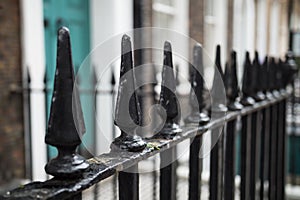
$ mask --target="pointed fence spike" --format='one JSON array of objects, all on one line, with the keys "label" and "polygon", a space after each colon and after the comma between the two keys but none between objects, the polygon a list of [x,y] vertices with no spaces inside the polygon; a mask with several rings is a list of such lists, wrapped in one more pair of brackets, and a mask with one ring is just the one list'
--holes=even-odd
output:
[{"label": "pointed fence spike", "polygon": [[[26,70],[27,82],[27,83],[31,83],[31,77],[29,69],[29,67],[26,67],[25,70]],[[44,76],[44,80],[45,82],[45,78]]]},{"label": "pointed fence spike", "polygon": [[176,86],[179,86],[180,85],[179,74],[179,65],[177,65],[179,64],[175,65],[175,69],[176,77],[175,75],[176,79]]},{"label": "pointed fence spike", "polygon": [[115,110],[115,123],[121,130],[121,135],[112,142],[111,148],[114,150],[118,150],[122,149],[134,152],[143,150],[146,146],[146,144],[141,137],[137,135],[137,128],[141,125],[142,121],[141,110],[136,91],[136,82],[134,68],[133,63],[131,41],[129,36],[125,35],[122,38],[122,44],[121,49],[122,53],[121,58],[121,64],[120,73],[119,88],[118,92],[116,105]]},{"label": "pointed fence spike", "polygon": [[282,91],[284,87],[283,84],[284,86],[283,80],[284,76],[283,78],[283,60],[282,62],[281,58],[279,58],[277,66],[277,82],[278,86],[277,86],[280,91]]},{"label": "pointed fence spike", "polygon": [[287,84],[292,84],[295,79],[297,76],[299,69],[297,64],[295,60],[295,57],[292,51],[288,51],[286,55],[287,70],[288,71],[287,73],[289,78],[288,79],[286,83]]},{"label": "pointed fence spike", "polygon": [[[224,100],[223,101],[223,96],[226,96],[226,92],[220,85],[220,81],[221,81],[224,83],[224,75],[221,64],[221,49],[220,45],[217,45],[216,50],[216,55],[215,62],[216,68],[214,74],[213,85],[211,95],[212,93],[212,104],[210,108],[209,109],[210,115],[212,111],[213,112],[225,112],[228,110],[226,106],[223,104],[226,104]],[[218,74],[220,74],[220,76],[219,78]],[[218,79],[221,78],[221,80],[220,80]]]},{"label": "pointed fence spike", "polygon": [[258,63],[259,65],[260,63],[259,59],[259,55],[258,51],[255,51],[255,57],[254,61]]},{"label": "pointed fence spike", "polygon": [[257,51],[255,51],[255,57],[253,61],[253,79],[251,79],[256,81],[253,81],[253,85],[254,95],[252,97],[257,101],[261,101],[265,99],[265,96],[263,92],[261,91],[263,90],[262,87],[264,80],[263,74],[261,73],[262,71],[262,65],[260,63],[259,59],[259,55]]},{"label": "pointed fence spike", "polygon": [[78,90],[75,84],[74,71],[73,69],[69,30],[65,27],[58,29],[57,51],[57,58],[54,88],[49,119],[47,132],[45,138],[45,142],[50,145],[55,146],[59,152],[57,157],[49,161],[45,167],[47,173],[59,178],[68,178],[80,176],[81,172],[87,169],[89,165],[82,157],[75,153],[76,149],[81,143],[81,138],[85,132],[85,128]]},{"label": "pointed fence spike", "polygon": [[112,68],[111,73],[111,78],[110,82],[112,86],[115,86],[116,82],[114,74],[114,70]]},{"label": "pointed fence spike", "polygon": [[111,81],[110,79],[111,87],[111,91],[110,91],[114,102],[115,92],[115,84],[116,84],[114,72],[113,67],[111,70]]},{"label": "pointed fence spike", "polygon": [[203,96],[204,90],[204,81],[202,76],[204,75],[203,57],[202,50],[202,46],[198,43],[194,46],[193,53],[193,66],[191,66],[191,71],[190,78],[191,86],[190,99],[189,99],[192,111],[190,115],[185,119],[185,123],[190,123],[195,124],[204,125],[208,123],[210,119],[207,115],[207,114],[203,112],[204,107],[206,106],[204,100]]},{"label": "pointed fence spike", "polygon": [[251,84],[252,86],[252,75],[251,66],[252,68],[250,57],[250,53],[247,51],[245,55],[244,67],[242,83],[242,97],[241,101],[242,105],[247,106],[253,105],[255,102],[255,100],[251,97],[252,93]]},{"label": "pointed fence spike", "polygon": [[240,110],[244,107],[237,101],[237,99],[239,96],[239,92],[237,76],[236,52],[232,50],[231,54],[231,58],[229,63],[226,63],[226,65],[224,79],[226,89],[226,93],[228,101],[227,105],[228,109],[233,111]]},{"label": "pointed fence spike", "polygon": [[96,68],[97,67],[93,66],[91,68],[92,78],[92,82],[94,86],[95,92],[97,92],[96,89],[97,88],[98,80]]},{"label": "pointed fence spike", "polygon": [[267,93],[268,87],[268,77],[267,73],[268,65],[268,56],[265,56],[265,58],[263,64],[261,66],[260,76],[260,80],[262,91],[265,95]]},{"label": "pointed fence spike", "polygon": [[164,56],[162,76],[162,80],[160,97],[159,102],[163,109],[165,110],[166,114],[166,121],[161,131],[160,129],[159,135],[163,135],[165,137],[171,137],[176,134],[182,131],[179,126],[178,123],[179,116],[180,116],[178,103],[176,95],[176,83],[174,73],[172,56],[172,52],[171,43],[167,40],[164,45]]},{"label": "pointed fence spike", "polygon": [[151,69],[152,75],[151,74],[152,78],[152,84],[151,82],[152,89],[151,87],[153,102],[156,103],[157,103],[159,95],[157,91],[156,92],[156,87],[158,84],[157,78],[156,76],[157,74],[156,67],[153,63],[152,67],[152,71]]},{"label": "pointed fence spike", "polygon": [[221,49],[220,45],[217,45],[216,51],[216,55],[215,64],[218,70],[221,75],[221,76],[224,81],[224,73],[222,69],[221,60]]},{"label": "pointed fence spike", "polygon": [[284,73],[283,67],[284,69],[283,65],[283,61],[279,58],[277,63],[276,64],[276,88],[279,93],[279,95],[284,95],[285,93],[284,86],[284,82],[283,71]]},{"label": "pointed fence spike", "polygon": [[277,78],[277,65],[276,61],[274,57],[273,58],[272,56],[271,61],[269,65],[269,71],[270,77],[269,75],[270,79],[269,78],[270,89],[271,91],[273,96],[275,97],[279,97],[280,95],[277,89],[277,82],[276,84]]},{"label": "pointed fence spike", "polygon": [[266,55],[263,63],[261,67],[260,78],[261,79],[260,81],[262,89],[262,91],[267,99],[273,99],[273,96],[271,92],[270,91],[270,78],[271,80],[269,73],[269,66],[270,60],[267,55]]},{"label": "pointed fence spike", "polygon": [[269,65],[269,70],[268,68],[269,74],[269,89],[272,91],[275,89],[274,84],[275,72],[274,74],[275,59],[274,57],[271,57]]}]

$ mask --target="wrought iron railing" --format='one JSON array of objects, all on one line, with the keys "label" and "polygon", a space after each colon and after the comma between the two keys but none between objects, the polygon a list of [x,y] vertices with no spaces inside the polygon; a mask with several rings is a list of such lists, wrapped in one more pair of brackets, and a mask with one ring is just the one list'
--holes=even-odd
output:
[{"label": "wrought iron railing", "polygon": [[[241,132],[240,199],[247,199],[265,198],[272,199],[284,199],[285,173],[286,127],[286,102],[291,92],[289,85],[293,79],[295,72],[295,66],[292,56],[288,55],[285,62],[268,57],[261,65],[256,52],[254,62],[250,61],[249,52],[245,58],[243,80],[241,92],[238,87],[236,53],[232,51],[230,60],[227,64],[223,75],[220,59],[220,46],[217,47],[216,60],[216,66],[221,75],[221,79],[225,86],[226,105],[213,100],[208,110],[205,102],[202,53],[202,47],[198,44],[194,46],[193,61],[190,71],[191,91],[190,100],[191,114],[184,120],[185,126],[179,126],[180,115],[176,93],[176,82],[173,69],[171,44],[167,41],[164,46],[164,57],[160,98],[158,102],[166,114],[165,122],[160,130],[152,133],[153,137],[143,139],[138,133],[137,128],[143,120],[138,96],[137,95],[130,37],[124,35],[122,39],[122,50],[120,80],[115,112],[115,123],[121,130],[121,135],[112,142],[110,152],[88,159],[82,157],[76,153],[76,149],[81,142],[81,138],[85,131],[84,121],[77,89],[74,85],[74,75],[70,47],[70,38],[68,29],[62,27],[58,32],[57,65],[50,117],[45,138],[46,143],[56,147],[59,153],[57,157],[49,161],[45,168],[45,172],[55,177],[43,182],[33,182],[6,193],[2,198],[7,199],[81,199],[83,191],[109,177],[117,174],[119,187],[119,199],[139,200],[139,180],[138,163],[159,153],[160,157],[160,199],[176,199],[177,164],[176,159],[176,146],[183,141],[190,140],[189,167],[189,199],[201,199],[201,182],[202,160],[199,156],[204,134],[210,131],[211,141],[217,141],[210,151],[210,164],[209,195],[210,199],[234,199],[236,188],[235,182],[236,172],[236,152],[235,145],[237,129],[237,124],[241,124]],[[214,76],[214,84],[211,95],[217,95],[223,89],[214,87],[218,76]],[[212,118],[212,113],[217,115]],[[129,115],[125,114],[129,109]]]}]

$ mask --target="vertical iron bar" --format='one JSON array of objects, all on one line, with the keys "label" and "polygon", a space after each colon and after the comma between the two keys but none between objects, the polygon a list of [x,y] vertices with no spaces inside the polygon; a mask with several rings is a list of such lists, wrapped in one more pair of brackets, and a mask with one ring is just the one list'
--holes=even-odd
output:
[{"label": "vertical iron bar", "polygon": [[209,192],[209,199],[212,200],[217,200],[221,199],[221,193],[222,187],[221,189],[222,175],[222,157],[223,157],[222,153],[223,137],[223,132],[220,136],[220,130],[221,126],[219,128],[213,129],[211,133],[212,141],[214,141],[215,137],[219,137],[216,143],[213,147],[211,151],[210,158],[210,173]]},{"label": "vertical iron bar", "polygon": [[282,180],[283,178],[281,173],[282,171],[283,153],[282,140],[283,142],[283,121],[285,118],[285,116],[283,114],[283,110],[282,105],[283,105],[282,101],[277,104],[278,111],[277,115],[278,119],[277,128],[277,148],[276,159],[277,163],[276,180],[276,196],[278,200],[282,200],[282,189],[281,191],[282,185]]},{"label": "vertical iron bar", "polygon": [[250,191],[249,196],[250,194],[250,199],[256,199],[257,195],[257,193],[256,186],[258,177],[259,155],[259,140],[260,136],[259,134],[261,129],[260,128],[260,124],[261,122],[260,117],[260,113],[259,111],[252,113],[251,126],[251,141],[250,160]]},{"label": "vertical iron bar", "polygon": [[194,138],[190,146],[190,150],[189,169],[189,200],[196,200],[200,199],[201,195],[201,182],[202,164],[202,160],[203,159],[199,158],[199,153],[202,142],[202,136],[200,135]]},{"label": "vertical iron bar", "polygon": [[269,159],[269,153],[270,129],[270,108],[265,108],[262,112],[263,119],[262,122],[262,132],[261,130],[262,136],[260,137],[262,141],[261,144],[261,153],[260,176],[260,199],[264,199],[265,193],[268,189],[269,188],[266,188],[267,184],[266,183],[268,179]]},{"label": "vertical iron bar", "polygon": [[225,162],[224,171],[225,169],[224,178],[224,200],[233,200],[235,195],[235,135],[236,119],[235,119],[228,122],[227,125],[225,136]]},{"label": "vertical iron bar", "polygon": [[[211,151],[210,158],[210,179],[209,186],[210,200],[218,200],[219,192],[218,184],[219,170],[219,141],[217,141],[217,142],[214,146]],[[214,135],[214,132],[217,130],[212,130],[212,135]]]},{"label": "vertical iron bar", "polygon": [[154,166],[152,174],[153,178],[153,200],[156,200],[157,198],[157,178],[156,163],[156,159],[154,156],[153,166]]},{"label": "vertical iron bar", "polygon": [[27,76],[26,78],[25,87],[23,95],[24,115],[24,133],[25,153],[25,177],[29,179],[32,179],[32,157],[31,138],[31,116],[30,111],[31,85],[31,81],[30,74],[27,66],[26,68]]},{"label": "vertical iron bar", "polygon": [[241,194],[241,200],[245,200],[249,199],[250,185],[250,148],[249,141],[251,141],[251,127],[250,125],[251,115],[247,115],[242,117],[242,127],[241,146]]},{"label": "vertical iron bar", "polygon": [[[94,105],[96,113],[95,111],[94,116],[94,139],[95,137],[94,144],[94,155],[96,155],[98,154],[97,149],[98,149],[97,134],[97,121],[96,117],[97,107],[97,101],[99,93],[97,84],[98,80],[97,79],[96,66],[92,66],[93,77],[94,91],[93,91],[95,95],[94,98]],[[94,192],[94,200],[97,200],[100,193],[99,192],[99,183],[96,183],[93,190]]]},{"label": "vertical iron bar", "polygon": [[281,199],[284,200],[285,200],[285,186],[286,168],[286,162],[287,164],[286,154],[287,150],[286,149],[286,124],[286,114],[287,116],[286,109],[286,103],[287,99],[284,99],[282,103],[282,109],[283,107],[282,114],[284,116],[282,120],[283,120],[282,133],[283,137],[282,138],[282,163],[281,161],[282,169],[281,167],[282,184],[280,189],[281,191]]},{"label": "vertical iron bar", "polygon": [[[115,79],[114,72],[112,69],[111,74],[111,82],[110,80],[111,86],[111,90],[110,92],[112,100],[112,109],[115,110],[115,86],[116,82]],[[117,175],[116,173],[113,177],[112,183],[113,181],[113,199],[116,200],[117,198],[117,188],[118,180]],[[112,138],[115,138],[116,136],[116,131],[115,126],[113,122],[113,118],[112,120]]]},{"label": "vertical iron bar", "polygon": [[275,104],[271,106],[271,118],[270,125],[271,127],[270,132],[270,143],[269,158],[270,156],[269,165],[269,191],[268,195],[270,200],[276,199],[276,156],[277,132],[277,105]]},{"label": "vertical iron bar", "polygon": [[139,175],[140,174],[136,173],[138,169],[138,165],[134,165],[126,170],[128,172],[123,171],[119,172],[118,178],[119,182],[119,200],[138,200],[139,198]]},{"label": "vertical iron bar", "polygon": [[290,149],[291,153],[290,157],[290,167],[289,171],[291,178],[291,184],[294,185],[296,184],[296,146],[294,139],[296,137],[296,133],[295,131],[296,125],[295,120],[292,119],[296,116],[295,105],[296,101],[295,90],[295,85],[293,82],[292,87],[293,87],[291,97],[291,103],[290,101],[291,107],[291,111],[290,111],[292,116],[291,125],[291,132],[289,136],[290,138]]},{"label": "vertical iron bar", "polygon": [[160,199],[167,200],[175,200],[176,198],[176,184],[177,186],[176,180],[177,176],[176,171],[177,166],[176,159],[176,147],[171,147],[173,148],[168,149],[160,154],[161,165],[160,174]]},{"label": "vertical iron bar", "polygon": [[219,182],[219,186],[218,186],[220,189],[220,199],[223,199],[224,185],[223,179],[225,171],[224,173],[224,134],[221,134],[220,136],[219,157],[219,161],[220,165],[219,170],[219,179],[218,177]]}]

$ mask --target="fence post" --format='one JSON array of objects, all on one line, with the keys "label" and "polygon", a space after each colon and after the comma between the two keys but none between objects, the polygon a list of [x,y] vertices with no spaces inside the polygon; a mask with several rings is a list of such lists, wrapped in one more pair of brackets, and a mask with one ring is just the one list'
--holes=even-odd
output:
[{"label": "fence post", "polygon": [[[250,193],[250,152],[249,150],[250,146],[249,141],[251,141],[251,116],[249,115],[244,115],[241,120],[242,121],[241,146],[241,196],[240,194],[241,200],[249,199]],[[241,103],[245,106],[249,106],[254,105],[255,101],[252,97],[253,93],[252,80],[252,73],[253,73],[250,59],[250,55],[249,52],[246,52],[245,57],[244,65],[244,69],[242,83],[242,96]]]},{"label": "fence post", "polygon": [[[111,147],[112,151],[116,151],[116,152],[124,150],[134,152],[142,151],[146,147],[146,143],[136,132],[138,127],[137,126],[141,125],[142,121],[141,109],[136,92],[136,84],[134,68],[133,63],[131,41],[129,36],[123,35],[122,39],[121,52],[121,66],[120,70],[119,91],[117,96],[117,100],[115,108],[115,123],[121,130],[121,135],[112,142]],[[139,200],[139,182],[138,165],[136,164],[126,169],[126,171],[120,171],[118,176],[119,184],[119,200]]]},{"label": "fence post", "polygon": [[[179,114],[178,101],[176,95],[176,83],[174,75],[172,55],[172,50],[170,42],[166,41],[164,45],[164,56],[162,76],[162,83],[160,97],[159,102],[161,106],[165,109],[166,115],[166,121],[162,130],[154,137],[160,137],[170,139],[182,131],[178,124]],[[160,199],[166,199],[175,200],[176,198],[177,175],[176,174],[177,163],[176,158],[176,146],[168,149],[160,154],[161,167],[160,170]]]},{"label": "fence post", "polygon": [[[217,140],[216,144],[212,147],[210,159],[210,170],[209,193],[209,200],[217,200],[222,198],[222,193],[223,183],[222,179],[223,175],[223,145],[224,137],[222,133],[220,135],[220,131],[224,132],[223,131],[223,127],[218,127],[213,129],[211,133],[211,141]],[[223,71],[221,65],[221,49],[219,44],[216,49],[216,58],[215,62],[216,66],[213,83],[212,94],[214,96],[218,96],[218,93],[224,93],[223,88],[217,87],[218,80],[216,69],[221,74],[221,78],[224,82],[224,76]],[[217,102],[213,101],[209,112],[215,112],[218,114],[224,114],[228,110],[226,106]]]},{"label": "fence post", "polygon": [[[269,158],[270,156],[269,165],[269,188],[268,195],[269,199],[275,199],[276,197],[276,160],[277,146],[276,148],[277,142],[277,129],[278,117],[277,119],[278,113],[277,104],[275,104],[271,106],[271,112],[270,117],[271,115],[270,127],[271,125],[270,132],[270,143]],[[278,91],[276,89],[276,74],[275,67],[276,63],[274,58],[271,58],[269,66],[270,80],[270,90],[271,90],[274,97],[278,97],[279,95]]]},{"label": "fence post", "polygon": [[[202,48],[200,44],[197,43],[194,47],[193,52],[193,66],[189,69],[191,70],[190,75],[191,90],[190,95],[190,105],[192,110],[190,115],[184,120],[187,125],[192,124],[198,126],[202,126],[208,123],[210,119],[206,113],[202,110],[205,108],[205,102],[203,98],[204,85],[204,81],[202,76],[204,76]],[[189,200],[197,200],[201,198],[201,184],[202,162],[202,158],[199,158],[199,154],[200,148],[202,144],[202,135],[197,135],[196,137],[191,139],[190,151],[189,166]]]},{"label": "fence post", "polygon": [[[260,141],[261,134],[261,124],[262,118],[261,111],[260,110],[253,112],[251,115],[251,129],[250,134],[251,132],[250,149],[250,191],[249,193],[250,199],[254,199],[258,197],[257,185],[259,177],[259,164],[260,158],[259,160],[261,139]],[[261,64],[260,64],[258,52],[256,50],[255,55],[255,57],[253,61],[252,68],[251,93],[251,97],[255,99],[257,102],[261,101],[265,99],[265,95],[261,92],[262,90],[260,80],[263,79],[259,76],[261,76]]]},{"label": "fence post", "polygon": [[[235,198],[235,141],[236,125],[237,119],[233,119],[227,123],[225,135],[225,162],[224,171],[225,169],[224,178],[224,199],[227,200],[231,199],[232,200]],[[237,111],[242,109],[244,107],[236,100],[239,96],[239,92],[237,76],[236,61],[236,52],[232,50],[230,62],[226,65],[224,78],[228,103],[227,103],[229,111]]]},{"label": "fence post", "polygon": [[[284,128],[286,117],[285,108],[285,98],[278,103],[278,117],[277,130],[278,128],[277,135],[277,145],[276,143],[277,149],[277,159],[276,183],[277,181],[276,190],[276,195],[277,199],[284,199],[283,194],[284,191],[281,189],[284,187],[283,182],[284,177],[283,176],[282,172],[283,168],[284,156],[285,149],[284,151],[285,131],[285,126]],[[278,89],[280,90],[280,94],[284,95],[285,93],[284,89],[283,74],[283,63],[280,59],[277,68],[278,73],[277,77],[278,85]]]},{"label": "fence post", "polygon": [[51,109],[47,132],[45,138],[46,143],[55,146],[59,152],[57,157],[49,161],[45,167],[46,172],[58,178],[69,178],[81,176],[81,174],[84,170],[88,169],[89,165],[84,158],[75,153],[77,147],[81,142],[81,138],[85,131],[85,127],[80,102],[78,91],[74,82],[74,74],[72,60],[69,30],[63,27],[58,30],[57,55],[57,63],[55,76],[54,91],[52,99]]},{"label": "fence post", "polygon": [[[259,195],[260,193],[260,198],[263,199],[265,195],[265,186],[267,186],[266,181],[268,177],[269,160],[270,130],[270,109],[271,108],[267,107],[262,110],[262,126],[261,135],[260,140],[261,138],[261,142],[260,149],[261,147],[260,164],[260,188]],[[266,56],[260,70],[260,80],[265,80],[260,82],[262,89],[262,91],[267,99],[272,99],[269,95],[269,88],[268,90],[269,85],[268,82],[270,78],[268,74],[268,57]]]}]

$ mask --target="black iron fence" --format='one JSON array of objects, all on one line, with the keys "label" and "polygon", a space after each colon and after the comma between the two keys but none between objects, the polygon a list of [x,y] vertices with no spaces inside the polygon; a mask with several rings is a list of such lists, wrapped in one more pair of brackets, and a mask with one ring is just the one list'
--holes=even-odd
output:
[{"label": "black iron fence", "polygon": [[[61,28],[58,32],[57,65],[55,76],[54,90],[48,126],[45,138],[46,143],[56,147],[59,153],[57,157],[49,161],[45,168],[45,172],[55,177],[44,182],[33,182],[6,193],[0,198],[7,199],[81,199],[83,191],[109,177],[117,175],[118,179],[119,199],[139,199],[139,179],[138,166],[140,162],[156,155],[160,155],[160,165],[159,192],[160,199],[176,199],[177,175],[176,146],[183,141],[190,141],[189,162],[189,186],[188,195],[189,199],[201,199],[201,184],[202,160],[199,156],[204,134],[210,131],[211,141],[217,141],[210,151],[209,198],[213,200],[222,199],[235,199],[236,193],[235,178],[238,170],[241,178],[240,186],[240,199],[285,199],[285,190],[286,108],[287,100],[292,91],[291,84],[296,70],[292,55],[288,54],[285,61],[278,59],[266,57],[261,65],[257,52],[252,63],[248,52],[246,53],[244,67],[243,82],[241,92],[239,89],[237,75],[236,53],[232,51],[230,60],[226,65],[223,75],[220,59],[220,46],[217,47],[215,63],[225,87],[226,100],[223,104],[215,100],[207,107],[203,75],[202,46],[195,45],[193,53],[193,62],[190,68],[191,95],[190,100],[191,114],[184,119],[185,125],[179,126],[180,115],[178,101],[176,95],[176,83],[173,67],[171,43],[166,42],[164,46],[164,58],[162,74],[162,86],[158,101],[165,113],[165,122],[160,130],[152,133],[153,137],[143,138],[139,135],[137,129],[143,120],[138,94],[137,93],[130,38],[124,34],[122,41],[122,51],[119,87],[115,110],[115,123],[121,130],[121,135],[112,142],[110,152],[88,159],[82,157],[76,153],[76,148],[81,144],[81,137],[85,131],[85,126],[78,91],[74,84],[74,74],[71,55],[69,33],[66,28]],[[238,124],[241,124],[240,169],[236,169],[236,153],[235,144]],[[213,87],[211,95],[222,92],[222,88]],[[218,80],[215,72],[214,86]],[[212,113],[218,114],[212,119]],[[124,114],[129,109],[129,115]]]}]

